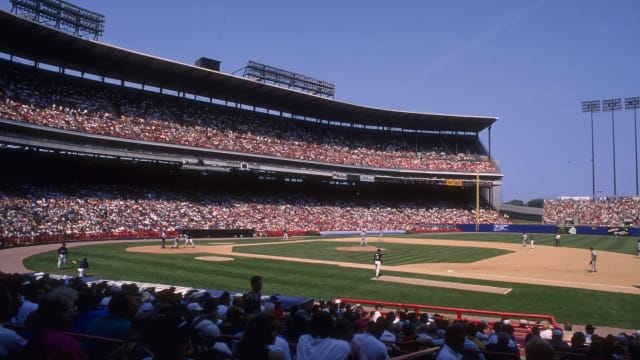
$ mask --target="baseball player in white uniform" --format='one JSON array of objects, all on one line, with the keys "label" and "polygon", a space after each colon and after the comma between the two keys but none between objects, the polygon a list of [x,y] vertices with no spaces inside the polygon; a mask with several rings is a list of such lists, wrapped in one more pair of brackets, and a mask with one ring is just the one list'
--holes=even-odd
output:
[{"label": "baseball player in white uniform", "polygon": [[360,235],[361,237],[360,242],[360,246],[367,246],[366,233],[366,231],[365,230],[361,230]]}]

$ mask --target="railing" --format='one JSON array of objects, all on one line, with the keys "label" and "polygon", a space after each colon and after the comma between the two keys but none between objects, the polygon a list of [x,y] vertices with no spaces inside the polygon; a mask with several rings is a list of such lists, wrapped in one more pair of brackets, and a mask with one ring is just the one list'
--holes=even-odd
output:
[{"label": "railing", "polygon": [[346,298],[335,298],[334,303],[337,301],[343,303],[366,305],[374,306],[381,303],[385,307],[402,308],[411,309],[416,313],[427,311],[435,312],[452,313],[456,315],[455,320],[464,320],[463,315],[480,316],[485,316],[502,319],[514,319],[543,321],[545,320],[555,327],[558,326],[554,316],[552,315],[546,315],[498,311],[471,309],[437,306],[415,304],[392,302],[386,302],[375,300],[352,299]]}]

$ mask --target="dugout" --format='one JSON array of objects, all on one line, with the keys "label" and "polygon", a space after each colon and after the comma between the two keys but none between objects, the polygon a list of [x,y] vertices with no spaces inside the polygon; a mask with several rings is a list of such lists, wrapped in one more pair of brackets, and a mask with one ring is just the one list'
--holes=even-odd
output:
[{"label": "dugout", "polygon": [[240,238],[253,237],[254,233],[254,229],[179,229],[180,233],[186,234],[192,238]]}]

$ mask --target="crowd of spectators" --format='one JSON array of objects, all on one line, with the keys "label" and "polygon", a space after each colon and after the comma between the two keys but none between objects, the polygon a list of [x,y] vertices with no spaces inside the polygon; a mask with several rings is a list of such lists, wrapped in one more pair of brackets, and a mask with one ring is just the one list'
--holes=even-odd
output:
[{"label": "crowd of spectators", "polygon": [[428,358],[489,360],[496,359],[520,359],[520,353],[526,353],[526,359],[640,359],[640,334],[614,334],[599,336],[589,324],[585,333],[576,330],[568,343],[563,340],[562,330],[553,327],[548,337],[536,327],[523,339],[507,319],[491,323],[485,320],[455,320],[436,313],[418,312],[401,309],[384,311],[381,304],[369,310],[358,304],[321,300],[308,305],[298,304],[285,308],[279,297],[262,295],[262,277],[252,276],[250,292],[232,294],[226,291],[215,296],[209,291],[195,289],[178,291],[174,288],[141,287],[134,283],[115,284],[102,281],[87,284],[79,278],[56,279],[45,275],[0,274],[0,357],[4,359],[169,359],[173,360],[258,359],[312,360],[317,359],[385,359],[421,351],[432,353]]},{"label": "crowd of spectators", "polygon": [[616,198],[587,199],[579,198],[570,198],[550,200],[545,200],[543,210],[543,219],[545,223],[563,225],[568,222],[573,225],[602,226],[622,226],[637,225],[640,218],[640,198],[632,197],[620,197]]},{"label": "crowd of spectators", "polygon": [[54,74],[8,65],[2,61],[3,71],[0,80],[0,116],[4,118],[73,131],[132,139],[173,144],[334,164],[393,169],[430,171],[498,173],[496,165],[488,156],[476,136],[403,133],[388,131],[372,131],[359,128],[341,127],[290,119],[225,107],[201,101],[153,93]]},{"label": "crowd of spectators", "polygon": [[[129,237],[143,237],[154,231],[153,236],[158,236],[163,229],[252,229],[257,233],[268,231],[313,232],[332,230],[411,230],[428,228],[432,225],[471,223],[476,221],[475,209],[472,205],[433,200],[377,201],[329,196],[325,194],[315,196],[290,193],[250,193],[236,194],[222,191],[196,194],[149,187],[143,189],[136,187],[117,188],[102,186],[71,187],[39,186],[24,183],[0,189],[0,236],[19,245],[24,245],[40,241],[45,238],[52,238],[58,241],[65,239],[100,238],[114,234],[125,234]],[[480,208],[479,220],[483,223],[503,223],[507,222],[494,210]]]}]

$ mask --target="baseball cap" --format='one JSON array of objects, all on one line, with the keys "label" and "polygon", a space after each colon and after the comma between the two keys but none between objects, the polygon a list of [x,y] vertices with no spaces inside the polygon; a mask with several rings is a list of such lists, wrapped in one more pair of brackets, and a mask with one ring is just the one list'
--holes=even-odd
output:
[{"label": "baseball cap", "polygon": [[589,324],[585,326],[585,330],[588,331],[597,329],[593,326],[593,325]]},{"label": "baseball cap", "polygon": [[201,336],[204,340],[213,341],[220,336],[220,330],[212,321],[208,320],[202,320],[195,325],[194,329],[199,336]]},{"label": "baseball cap", "polygon": [[554,329],[552,333],[553,336],[562,336],[563,334],[562,330],[558,329]]},{"label": "baseball cap", "polygon": [[194,302],[187,305],[187,309],[190,311],[202,311],[202,308],[198,303]]},{"label": "baseball cap", "polygon": [[150,312],[154,310],[154,305],[149,302],[143,302],[138,309],[138,312]]}]

